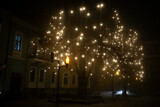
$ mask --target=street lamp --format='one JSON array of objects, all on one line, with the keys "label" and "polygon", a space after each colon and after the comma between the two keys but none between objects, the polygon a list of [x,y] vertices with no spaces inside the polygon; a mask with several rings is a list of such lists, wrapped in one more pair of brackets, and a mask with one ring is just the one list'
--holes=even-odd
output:
[{"label": "street lamp", "polygon": [[[67,56],[65,60],[65,65],[60,66],[59,67],[58,71],[57,84],[57,88],[56,101],[56,106],[58,106],[58,101],[59,97],[58,99],[59,95],[59,74],[61,67],[64,67],[68,68],[68,67],[70,60],[68,56]],[[59,60],[55,60],[58,61],[59,66],[60,65],[60,61]]]},{"label": "street lamp", "polygon": [[66,66],[67,69],[70,61],[70,60],[68,56],[67,56],[65,60]]},{"label": "street lamp", "polygon": [[117,77],[119,75],[120,71],[118,69],[116,72]]},{"label": "street lamp", "polygon": [[112,79],[112,98],[114,95],[114,80],[115,76],[119,76],[120,74],[120,70],[118,70],[114,73],[116,74],[113,74]]}]

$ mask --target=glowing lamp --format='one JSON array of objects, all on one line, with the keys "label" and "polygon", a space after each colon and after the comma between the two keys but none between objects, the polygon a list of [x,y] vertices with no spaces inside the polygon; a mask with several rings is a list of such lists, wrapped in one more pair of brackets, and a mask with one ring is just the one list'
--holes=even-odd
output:
[{"label": "glowing lamp", "polygon": [[119,71],[116,71],[116,75],[119,75]]},{"label": "glowing lamp", "polygon": [[68,68],[68,65],[70,60],[68,56],[67,56],[65,61],[66,65],[66,68]]}]

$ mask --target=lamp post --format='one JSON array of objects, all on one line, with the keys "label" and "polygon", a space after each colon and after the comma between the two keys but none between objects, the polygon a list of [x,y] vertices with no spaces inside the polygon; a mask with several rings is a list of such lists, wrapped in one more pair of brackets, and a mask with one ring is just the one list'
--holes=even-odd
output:
[{"label": "lamp post", "polygon": [[[57,87],[56,100],[56,106],[58,106],[59,102],[58,98],[59,100],[59,75],[61,67],[65,67],[68,68],[69,62],[70,61],[69,57],[66,57],[65,61],[65,65],[59,66],[58,72],[57,83]],[[58,60],[57,60],[59,65],[60,65],[60,61]]]},{"label": "lamp post", "polygon": [[118,69],[115,73],[114,75],[113,73],[112,80],[112,98],[114,95],[114,80],[115,76],[119,76],[120,75],[120,71]]}]

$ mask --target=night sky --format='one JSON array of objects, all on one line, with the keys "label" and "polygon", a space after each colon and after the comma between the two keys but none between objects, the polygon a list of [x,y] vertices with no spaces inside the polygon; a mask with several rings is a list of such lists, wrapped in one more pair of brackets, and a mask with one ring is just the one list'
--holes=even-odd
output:
[{"label": "night sky", "polygon": [[92,7],[97,5],[96,4],[100,1],[104,1],[105,5],[111,7],[109,8],[114,8],[118,10],[120,17],[125,24],[131,28],[136,30],[140,35],[142,39],[146,41],[151,40],[160,40],[160,33],[159,26],[160,22],[158,1],[140,0],[91,0],[41,0],[31,0],[33,1],[27,0],[20,0],[22,1],[16,0],[4,0],[6,1],[1,1],[0,6],[0,7],[9,11],[16,16],[29,22],[43,29],[48,25],[50,17],[54,12],[55,10],[63,8],[73,7],[78,6],[77,8],[83,4],[85,4],[87,7],[92,6]]}]

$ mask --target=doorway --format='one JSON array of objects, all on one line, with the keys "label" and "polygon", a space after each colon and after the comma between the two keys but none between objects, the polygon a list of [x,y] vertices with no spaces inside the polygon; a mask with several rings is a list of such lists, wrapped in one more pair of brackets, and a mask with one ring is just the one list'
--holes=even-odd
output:
[{"label": "doorway", "polygon": [[22,80],[23,76],[22,73],[18,73],[12,72],[11,75],[11,81],[10,88],[11,94],[21,94],[22,90]]}]

